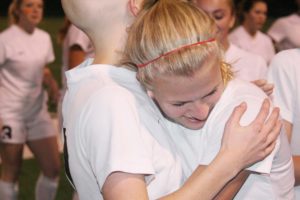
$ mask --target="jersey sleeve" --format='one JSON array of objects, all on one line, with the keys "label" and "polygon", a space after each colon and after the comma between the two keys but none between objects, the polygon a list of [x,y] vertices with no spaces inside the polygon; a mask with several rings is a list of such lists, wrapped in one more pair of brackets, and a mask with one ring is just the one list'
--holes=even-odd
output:
[{"label": "jersey sleeve", "polygon": [[279,19],[275,21],[271,26],[267,33],[274,41],[278,43],[279,42],[283,40],[285,35],[286,35],[285,33],[285,29],[282,23],[281,24],[281,19]]},{"label": "jersey sleeve", "polygon": [[47,34],[47,35],[48,51],[46,57],[46,62],[47,64],[53,62],[55,60],[55,56],[53,46],[52,41],[49,34]]},{"label": "jersey sleeve", "polygon": [[85,146],[87,150],[86,154],[89,155],[89,159],[90,165],[94,172],[101,189],[107,177],[112,173],[117,171],[136,174],[142,174],[149,175],[154,174],[154,168],[151,159],[152,155],[151,147],[145,138],[145,134],[148,134],[146,129],[140,121],[140,118],[134,98],[126,92],[119,91],[117,94],[115,89],[113,94],[108,88],[104,95],[101,93],[97,94],[89,104],[84,114],[82,119],[84,123],[82,127],[87,134],[83,138]]},{"label": "jersey sleeve", "polygon": [[[244,126],[249,125],[255,118],[260,108],[263,99],[258,99],[252,98],[247,97],[247,98],[239,100],[237,99],[228,105],[221,111],[214,117],[214,122],[207,131],[208,131],[209,137],[207,141],[205,152],[202,156],[201,160],[203,161],[199,164],[207,165],[215,158],[219,151],[221,146],[221,142],[226,122],[227,122],[234,108],[238,105],[244,100],[247,104],[247,110],[244,114],[240,122],[241,125]],[[276,152],[277,152],[279,147],[280,141],[281,140],[277,139],[276,147],[270,155],[263,160],[251,166],[247,169],[254,172],[269,174],[271,170],[272,166],[272,162]]]},{"label": "jersey sleeve", "polygon": [[91,43],[87,35],[82,31],[73,25],[71,25],[68,32],[69,41],[68,44],[69,48],[70,48],[75,45],[79,45],[82,49],[85,53],[86,52],[89,50]]},{"label": "jersey sleeve", "polygon": [[286,56],[286,52],[282,52],[277,55],[274,58],[269,66],[268,77],[269,82],[274,84],[275,86],[273,96],[274,104],[280,107],[280,111],[282,118],[290,122],[293,122],[293,112],[294,106],[296,102],[294,102],[294,96],[293,91],[296,91],[295,87],[298,87],[293,84],[297,78],[295,73],[294,73],[293,69],[289,63],[291,58],[292,61],[294,59],[290,56]]}]

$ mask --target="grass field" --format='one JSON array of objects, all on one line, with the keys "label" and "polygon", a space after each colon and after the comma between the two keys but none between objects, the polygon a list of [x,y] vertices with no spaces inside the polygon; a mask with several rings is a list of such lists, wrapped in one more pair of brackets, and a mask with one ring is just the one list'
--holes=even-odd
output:
[{"label": "grass field", "polygon": [[[19,195],[19,200],[34,200],[34,190],[36,181],[40,172],[37,163],[34,159],[23,160],[23,165],[20,178],[19,185],[20,190]],[[40,27],[48,32],[51,36],[53,43],[56,58],[55,62],[50,64],[50,67],[57,81],[61,84],[61,47],[57,44],[56,39],[56,35],[63,22],[63,18],[47,18],[41,23]],[[59,186],[57,195],[56,200],[71,200],[72,196],[73,190],[66,179],[63,168],[62,167],[60,178]],[[7,25],[7,18],[0,18],[0,30],[3,30]]]}]

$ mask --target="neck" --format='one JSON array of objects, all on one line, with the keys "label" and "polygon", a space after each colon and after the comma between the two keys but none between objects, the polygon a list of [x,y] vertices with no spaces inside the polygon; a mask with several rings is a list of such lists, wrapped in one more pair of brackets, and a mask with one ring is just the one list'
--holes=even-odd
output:
[{"label": "neck", "polygon": [[110,32],[102,33],[102,37],[99,37],[100,33],[96,33],[94,37],[91,34],[91,39],[93,43],[95,50],[95,56],[94,63],[97,64],[109,64],[114,65],[120,62],[122,55],[124,47],[124,44],[126,40],[126,32],[124,31],[119,31],[121,30],[125,30],[125,27],[124,29],[112,30]]},{"label": "neck", "polygon": [[225,51],[227,51],[229,47],[230,43],[229,42],[228,37],[224,37],[224,38],[221,42],[222,45]]},{"label": "neck", "polygon": [[17,25],[23,30],[29,34],[32,34],[34,32],[35,26],[33,25],[28,25],[27,23],[27,25],[23,23],[19,22]]},{"label": "neck", "polygon": [[257,31],[257,30],[250,28],[250,26],[246,26],[248,25],[244,23],[243,26],[248,33],[253,37],[256,35]]}]

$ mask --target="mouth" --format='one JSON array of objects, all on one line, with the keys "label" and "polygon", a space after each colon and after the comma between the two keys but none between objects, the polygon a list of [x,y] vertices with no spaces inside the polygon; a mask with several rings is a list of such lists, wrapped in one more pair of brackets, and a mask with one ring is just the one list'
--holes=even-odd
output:
[{"label": "mouth", "polygon": [[195,123],[203,123],[207,120],[205,119],[201,119],[203,120],[194,117],[188,116],[184,117],[190,122]]}]

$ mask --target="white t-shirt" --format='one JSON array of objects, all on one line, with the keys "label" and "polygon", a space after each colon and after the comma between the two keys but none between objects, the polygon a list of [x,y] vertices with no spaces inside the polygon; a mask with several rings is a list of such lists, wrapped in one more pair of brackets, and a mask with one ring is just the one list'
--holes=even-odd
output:
[{"label": "white t-shirt", "polygon": [[230,44],[230,45],[226,52],[225,53],[225,58],[226,62],[232,65],[232,69],[235,74],[235,77],[244,80],[248,81],[252,81],[260,79],[265,79],[267,74],[267,64],[265,60],[262,57],[252,53],[246,51],[240,48],[233,44]]},{"label": "white t-shirt", "polygon": [[299,15],[295,13],[288,16],[282,17],[278,19],[274,22],[270,28],[267,33],[275,40],[278,50],[282,50],[294,48],[299,48],[300,46],[300,37],[299,39],[300,31],[300,17]]},{"label": "white t-shirt", "polygon": [[147,95],[136,79],[136,73],[125,68],[106,65],[91,65],[92,60],[87,60],[78,67],[66,72],[68,88],[63,103],[63,116],[64,120],[63,125],[66,131],[66,139],[68,151],[68,161],[73,179],[80,199],[96,200],[103,199],[100,193],[107,176],[113,172],[120,171],[129,173],[146,174],[147,189],[150,199],[156,199],[179,188],[183,180],[180,160],[176,153],[163,122],[163,117],[153,102]]},{"label": "white t-shirt", "polygon": [[[35,27],[33,34],[29,34],[16,25],[12,25],[0,34],[0,78],[1,82],[0,87],[0,105],[1,114],[8,118],[11,117],[22,117],[19,112],[22,112],[26,114],[35,112],[41,109],[43,102],[43,87],[42,89],[43,71],[45,66],[54,60],[54,56],[52,44],[49,34]],[[18,112],[18,116],[14,115]]]},{"label": "white t-shirt", "polygon": [[62,78],[63,76],[62,83],[64,89],[66,87],[65,78],[65,73],[69,68],[69,50],[72,46],[77,45],[79,45],[85,53],[85,59],[94,57],[94,49],[92,44],[90,40],[86,34],[81,30],[72,24],[70,26],[63,42],[63,55],[62,60],[63,64],[62,71]]},{"label": "white t-shirt", "polygon": [[268,64],[272,58],[275,54],[275,50],[272,43],[271,39],[265,34],[258,30],[254,37],[249,34],[245,29],[243,26],[238,26],[237,28],[232,31],[229,35],[229,38],[230,42],[245,50],[261,56],[265,59]]},{"label": "white t-shirt", "polygon": [[[274,104],[280,107],[280,111],[283,119],[287,120],[293,124],[293,129],[291,141],[292,154],[299,156],[300,154],[300,132],[299,134],[300,126],[300,78],[299,80],[300,72],[300,66],[299,68],[300,60],[300,49],[293,49],[289,50],[286,50],[279,53],[274,57],[270,65],[269,70],[269,81],[275,85],[273,96]],[[296,195],[297,199],[300,199],[300,186],[296,186]]]},{"label": "white t-shirt", "polygon": [[[210,114],[204,127],[200,130],[190,130],[182,127],[181,130],[177,129],[176,124],[170,123],[168,127],[172,130],[168,132],[172,134],[173,141],[183,141],[175,143],[180,153],[181,157],[185,155],[182,159],[182,162],[185,176],[188,177],[198,164],[207,165],[215,158],[220,148],[225,125],[233,110],[239,104],[244,101],[247,103],[247,110],[241,120],[241,125],[247,125],[254,120],[260,108],[262,102],[266,95],[257,87],[250,83],[235,79],[229,82],[225,90],[220,99]],[[261,175],[251,174],[246,181],[234,199],[248,200],[265,199],[290,200],[294,198],[294,193],[293,189],[294,181],[294,176],[293,165],[289,145],[285,133],[281,133],[280,139],[278,139],[276,149],[264,160],[253,165],[248,169],[252,171],[262,173]],[[186,156],[190,153],[193,156]]]}]

